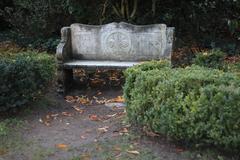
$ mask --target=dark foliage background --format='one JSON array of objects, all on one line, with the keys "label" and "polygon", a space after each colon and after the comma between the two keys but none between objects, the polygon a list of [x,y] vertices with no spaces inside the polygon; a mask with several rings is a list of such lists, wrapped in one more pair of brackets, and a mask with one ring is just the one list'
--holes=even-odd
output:
[{"label": "dark foliage background", "polygon": [[[239,54],[240,46],[240,0],[148,0],[150,1],[142,0],[68,0],[2,0],[0,3],[0,25],[1,30],[6,29],[10,29],[25,37],[29,37],[27,44],[36,41],[31,39],[39,39],[43,41],[50,38],[57,39],[61,27],[68,25],[75,22],[90,24],[102,24],[114,21],[124,21],[136,24],[165,23],[170,26],[176,27],[177,47],[180,47],[188,45],[196,45],[205,48],[216,48],[220,47],[230,54]],[[49,44],[49,48],[53,48],[57,41],[51,40]],[[53,46],[51,46],[51,42],[53,42]]]}]

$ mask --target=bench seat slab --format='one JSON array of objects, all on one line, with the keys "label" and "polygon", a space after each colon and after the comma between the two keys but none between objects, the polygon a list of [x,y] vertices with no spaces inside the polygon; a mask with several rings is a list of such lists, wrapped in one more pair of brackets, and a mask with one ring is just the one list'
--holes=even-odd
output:
[{"label": "bench seat slab", "polygon": [[99,68],[104,69],[125,69],[141,63],[142,62],[138,62],[120,61],[104,61],[86,60],[72,60],[74,61],[70,61],[63,64],[64,68],[68,69],[77,68],[95,69]]}]

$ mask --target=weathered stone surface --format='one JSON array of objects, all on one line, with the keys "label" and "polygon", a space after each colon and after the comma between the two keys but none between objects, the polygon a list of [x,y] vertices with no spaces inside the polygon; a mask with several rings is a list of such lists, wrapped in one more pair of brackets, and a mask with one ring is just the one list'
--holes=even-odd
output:
[{"label": "weathered stone surface", "polygon": [[72,67],[79,68],[90,68],[97,69],[95,68],[112,69],[125,69],[129,67],[131,67],[135,65],[139,64],[139,62],[121,61],[96,61],[90,60],[72,60],[74,61],[69,61],[71,62],[64,63],[64,68],[74,68]]},{"label": "weathered stone surface", "polygon": [[173,28],[167,28],[165,24],[159,24],[143,26],[138,26],[125,23],[121,23],[112,23],[104,25],[99,26],[78,24],[71,24],[71,31],[72,53],[74,59],[95,60],[105,60],[128,61],[138,61],[167,58],[169,59],[171,55],[173,39]]},{"label": "weathered stone surface", "polygon": [[73,76],[73,68],[79,68],[94,69],[98,68],[117,69],[124,69],[138,64],[142,61],[164,59],[170,59],[173,46],[174,28],[168,27],[164,24],[160,24],[141,26],[133,25],[121,22],[123,23],[112,23],[100,26],[79,24],[73,24],[69,27],[62,28],[61,33],[61,41],[57,47],[56,55],[58,71],[58,76],[57,80],[59,91],[66,94],[68,89],[70,86]]}]

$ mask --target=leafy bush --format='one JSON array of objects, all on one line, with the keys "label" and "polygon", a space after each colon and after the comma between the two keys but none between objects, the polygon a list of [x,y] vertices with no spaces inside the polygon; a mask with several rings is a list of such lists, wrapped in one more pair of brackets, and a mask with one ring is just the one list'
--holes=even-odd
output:
[{"label": "leafy bush", "polygon": [[0,122],[0,137],[3,136],[7,135],[8,131],[8,128],[6,123],[4,122]]},{"label": "leafy bush", "polygon": [[202,52],[198,54],[197,55],[195,59],[194,60],[194,64],[201,66],[213,68],[222,69],[224,65],[224,59],[225,53],[219,50],[213,50],[206,52]]},{"label": "leafy bush", "polygon": [[240,62],[236,62],[238,63],[226,63],[224,67],[224,69],[228,71],[228,72],[232,72],[238,74],[240,77]]},{"label": "leafy bush", "polygon": [[149,67],[148,69],[142,70],[142,65],[127,69],[125,73],[126,81],[124,88],[124,95],[127,105],[127,113],[130,121],[151,128],[153,131],[170,136],[177,140],[181,140],[189,143],[202,144],[211,144],[233,149],[234,147],[236,149],[240,147],[240,123],[239,119],[240,111],[239,107],[240,105],[240,80],[238,76],[232,73],[228,73],[215,69],[211,69],[193,65],[193,66],[185,68],[177,68],[173,69],[165,66],[160,69],[156,69],[153,67]]},{"label": "leafy bush", "polygon": [[127,100],[128,100],[128,98],[130,103],[131,95],[131,91],[134,87],[134,84],[135,80],[139,73],[146,71],[154,70],[159,69],[159,70],[166,67],[169,68],[171,65],[172,64],[168,61],[153,61],[149,62],[146,62],[141,64],[136,67],[132,67],[126,70],[124,73],[126,80],[126,82],[124,86],[124,95]]},{"label": "leafy bush", "polygon": [[[37,37],[29,37],[22,34],[17,33],[12,31],[11,32],[7,31],[8,32],[4,32],[0,33],[0,41],[6,41],[7,44],[9,41],[13,43],[17,43],[14,45],[17,45],[22,48],[36,49],[41,51],[45,51],[53,53],[55,53],[57,45],[58,45],[60,41],[60,37],[43,38]],[[8,50],[11,49],[13,48],[8,48]]]},{"label": "leafy bush", "polygon": [[54,58],[44,53],[39,54],[32,52],[28,52],[24,53],[20,53],[16,55],[7,56],[1,53],[0,66],[0,84],[1,82],[0,91],[0,111],[4,111],[11,108],[24,106],[26,103],[34,99],[46,85],[50,82],[54,75],[55,68],[54,63]]},{"label": "leafy bush", "polygon": [[[39,38],[35,39],[29,38],[28,41],[25,41],[25,44],[20,46],[25,46],[30,48],[33,49],[37,49],[50,52],[53,53],[55,53],[57,45],[59,44],[60,40],[59,38],[53,37],[55,38],[43,39]],[[19,43],[18,41],[17,43]]]},{"label": "leafy bush", "polygon": [[[14,130],[13,129],[21,126],[22,125],[22,121],[18,119],[12,118],[14,119],[5,119],[0,121],[0,139],[3,138],[1,139],[5,138],[5,136],[9,135],[10,132]],[[1,148],[1,143],[0,146]]]}]

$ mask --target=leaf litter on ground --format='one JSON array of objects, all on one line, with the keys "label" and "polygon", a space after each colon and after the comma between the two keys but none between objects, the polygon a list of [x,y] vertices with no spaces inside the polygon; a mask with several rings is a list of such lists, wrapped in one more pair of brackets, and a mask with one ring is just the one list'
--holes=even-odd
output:
[{"label": "leaf litter on ground", "polygon": [[[104,97],[101,97],[93,96],[91,99],[85,95],[82,95],[78,96],[66,96],[65,98],[66,102],[71,103],[76,103],[84,105],[92,105],[94,100],[95,102],[95,103],[99,104],[114,103],[114,102],[119,103],[124,103],[125,100],[124,100],[123,96],[117,96],[116,98],[108,99]],[[99,92],[98,91],[97,95],[101,95],[103,93]]]},{"label": "leaf litter on ground", "polygon": [[39,122],[43,124],[48,127],[50,127],[53,120],[55,120],[61,115],[67,117],[71,117],[75,114],[68,112],[64,111],[66,112],[56,113],[50,113],[40,118],[39,117]]},{"label": "leaf litter on ground", "polygon": [[61,143],[60,144],[56,144],[55,147],[62,150],[68,150],[69,148],[69,146],[65,144]]},{"label": "leaf litter on ground", "polygon": [[109,126],[103,126],[105,127],[101,127],[96,130],[100,132],[102,133],[104,133],[108,132]]},{"label": "leaf litter on ground", "polygon": [[79,107],[75,105],[76,106],[72,106],[75,110],[81,114],[85,111]]},{"label": "leaf litter on ground", "polygon": [[100,117],[98,115],[92,114],[90,116],[89,114],[89,119],[92,121],[102,121]]}]

